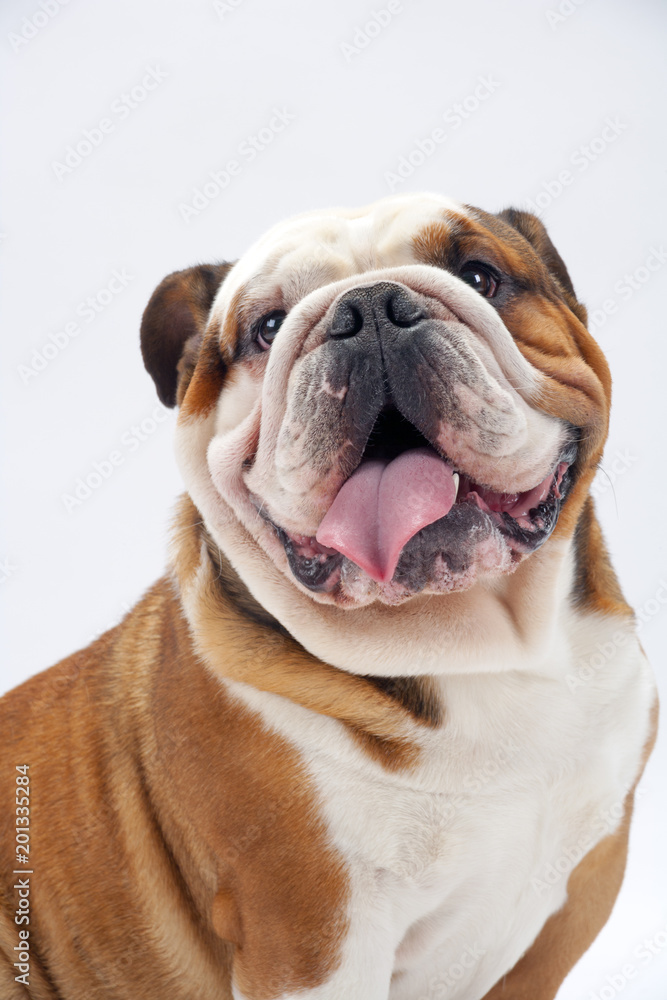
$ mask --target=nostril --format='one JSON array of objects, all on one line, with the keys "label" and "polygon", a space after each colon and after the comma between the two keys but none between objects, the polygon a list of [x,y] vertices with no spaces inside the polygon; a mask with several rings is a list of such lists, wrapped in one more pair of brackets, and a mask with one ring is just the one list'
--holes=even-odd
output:
[{"label": "nostril", "polygon": [[340,302],[336,310],[329,334],[332,337],[344,338],[354,336],[360,332],[364,324],[363,318],[361,312],[354,306],[344,302]]},{"label": "nostril", "polygon": [[415,325],[424,318],[424,314],[417,303],[402,293],[398,292],[389,296],[386,303],[386,312],[388,318],[392,324],[400,328],[408,328]]}]

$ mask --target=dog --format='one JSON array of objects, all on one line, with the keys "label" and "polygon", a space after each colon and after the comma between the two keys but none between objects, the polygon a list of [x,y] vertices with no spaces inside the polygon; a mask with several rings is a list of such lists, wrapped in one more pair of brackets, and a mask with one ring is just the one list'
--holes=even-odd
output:
[{"label": "dog", "polygon": [[437,195],[392,196],[360,210],[312,211],[275,226],[236,262],[196,266],[168,275],[151,296],[141,324],[142,356],[163,403],[179,407],[176,450],[187,489],[174,518],[169,571],[119,624],[87,647],[9,693],[0,704],[2,752],[0,991],[3,1000],[224,1000],[548,1000],[603,927],[623,879],[634,791],[656,735],[656,693],[633,620],[610,563],[589,493],[609,428],[610,376],[564,264],[538,218],[514,208],[491,214]]}]

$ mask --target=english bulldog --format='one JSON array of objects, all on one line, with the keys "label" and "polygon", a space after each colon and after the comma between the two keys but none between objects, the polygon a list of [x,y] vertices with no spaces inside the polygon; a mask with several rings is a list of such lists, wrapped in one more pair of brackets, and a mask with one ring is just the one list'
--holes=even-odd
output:
[{"label": "english bulldog", "polygon": [[622,882],[634,792],[655,736],[655,687],[595,518],[590,490],[607,435],[611,377],[563,262],[537,217],[511,208],[494,215],[434,194],[387,197],[365,209],[310,212],[275,226],[236,262],[191,267],[165,277],[148,303],[140,329],[144,361],[163,403],[179,406],[176,449],[187,489],[175,515],[169,571],[118,625],[89,646],[8,694],[1,703],[2,757],[0,988],[3,1000],[491,1000],[549,1000],[607,920]]}]

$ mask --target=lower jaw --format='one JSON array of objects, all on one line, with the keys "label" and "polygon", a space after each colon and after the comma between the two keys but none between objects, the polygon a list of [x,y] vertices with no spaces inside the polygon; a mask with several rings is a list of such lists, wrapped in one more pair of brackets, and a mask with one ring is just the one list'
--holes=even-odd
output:
[{"label": "lower jaw", "polygon": [[390,604],[399,603],[421,593],[446,593],[468,589],[481,576],[496,576],[512,573],[523,559],[544,544],[555,528],[562,504],[572,486],[577,449],[572,442],[565,450],[554,473],[554,482],[547,498],[527,514],[515,517],[507,512],[492,510],[475,491],[455,504],[446,516],[423,528],[407,542],[402,551],[392,579],[384,583],[375,582],[357,565],[337,551],[319,546],[315,539],[291,535],[263,515],[282,543],[292,575],[307,591],[340,604],[368,603],[375,599]]},{"label": "lower jaw", "polygon": [[537,514],[530,532],[507,514],[485,510],[471,500],[456,505],[447,516],[423,528],[404,547],[392,579],[386,583],[377,583],[355,564],[338,552],[320,553],[307,558],[299,555],[299,546],[287,532],[273,525],[283,544],[291,572],[295,579],[313,594],[328,595],[334,600],[367,602],[372,599],[391,604],[399,603],[420,593],[446,593],[469,589],[481,575],[496,576],[513,572],[526,555],[540,547],[552,532],[558,514],[548,505]]}]

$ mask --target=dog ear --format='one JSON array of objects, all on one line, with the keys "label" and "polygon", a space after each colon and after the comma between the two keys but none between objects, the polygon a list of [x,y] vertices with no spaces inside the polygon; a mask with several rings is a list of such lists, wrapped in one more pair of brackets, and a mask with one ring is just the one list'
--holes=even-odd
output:
[{"label": "dog ear", "polygon": [[166,406],[173,407],[181,399],[195,366],[212,303],[221,284],[233,263],[201,265],[174,272],[163,279],[153,293],[143,314],[140,333],[141,349],[145,367],[154,380],[159,398]]},{"label": "dog ear", "polygon": [[587,322],[587,312],[585,308],[578,300],[571,280],[565,264],[548,235],[545,227],[538,217],[528,212],[512,208],[508,208],[499,213],[497,217],[511,226],[530,243],[560,287],[569,307],[585,326]]}]

